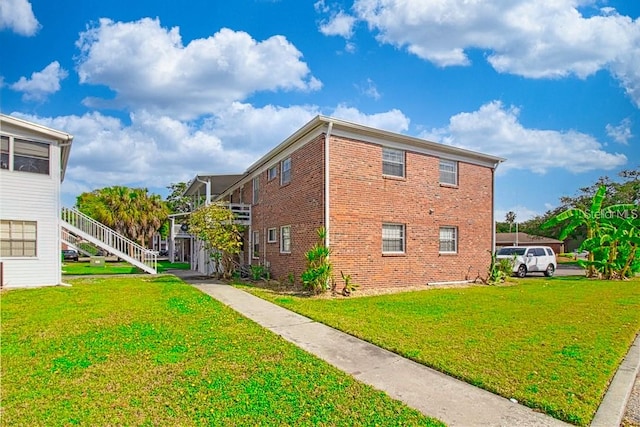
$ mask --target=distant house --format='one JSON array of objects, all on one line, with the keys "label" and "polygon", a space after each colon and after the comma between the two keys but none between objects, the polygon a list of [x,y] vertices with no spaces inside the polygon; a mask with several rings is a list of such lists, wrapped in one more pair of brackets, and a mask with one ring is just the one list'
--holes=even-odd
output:
[{"label": "distant house", "polygon": [[496,247],[513,246],[537,246],[539,245],[551,247],[556,254],[565,253],[564,243],[563,241],[551,238],[523,233],[525,232],[511,233],[506,232],[504,233],[496,233]]},{"label": "distant house", "polygon": [[73,136],[66,133],[13,117],[0,114],[0,284],[6,287],[20,287],[56,285],[61,283],[60,209],[61,211],[60,190],[70,152]]},{"label": "distant house", "polygon": [[226,202],[246,226],[243,249],[239,262],[245,265],[261,265],[267,267],[275,279],[299,278],[305,267],[305,254],[318,240],[316,230],[323,226],[327,231],[326,245],[330,247],[335,279],[340,282],[340,273],[351,275],[353,281],[365,288],[404,287],[420,284],[472,280],[488,268],[494,238],[493,195],[495,169],[505,159],[318,115],[253,164],[214,200]]}]

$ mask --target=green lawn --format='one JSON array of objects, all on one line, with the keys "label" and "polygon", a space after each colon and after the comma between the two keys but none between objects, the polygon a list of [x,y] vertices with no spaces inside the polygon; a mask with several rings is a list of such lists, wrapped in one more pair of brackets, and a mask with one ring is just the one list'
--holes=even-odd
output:
[{"label": "green lawn", "polygon": [[[143,271],[126,262],[107,262],[102,266],[91,265],[88,261],[75,262],[71,261],[64,261],[62,270],[64,275],[89,275],[112,274],[145,274]],[[184,269],[188,270],[191,266],[187,263],[171,263],[168,261],[163,260],[157,262],[158,268],[158,272],[161,273],[171,269]]]},{"label": "green lawn", "polygon": [[285,296],[254,288],[244,288],[280,305],[444,372],[567,421],[582,425],[590,422],[612,377],[640,328],[640,279],[622,282],[597,281],[572,277],[559,277],[550,279],[527,278],[514,286],[439,289],[380,296],[334,299]]},{"label": "green lawn", "polygon": [[1,372],[1,425],[182,425],[242,426],[247,425],[441,425],[308,354],[170,275],[142,277],[83,278],[70,281],[74,286],[2,291],[0,313],[2,321]]}]

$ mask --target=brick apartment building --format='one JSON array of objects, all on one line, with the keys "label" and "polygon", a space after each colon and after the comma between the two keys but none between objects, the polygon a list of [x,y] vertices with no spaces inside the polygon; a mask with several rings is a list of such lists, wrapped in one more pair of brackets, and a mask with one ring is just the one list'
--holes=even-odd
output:
[{"label": "brick apartment building", "polygon": [[286,281],[292,274],[298,281],[306,266],[304,254],[318,240],[316,229],[325,226],[336,280],[341,287],[340,271],[350,275],[362,288],[400,287],[431,283],[472,280],[487,271],[494,242],[493,194],[495,169],[504,159],[318,115],[247,169],[240,179],[219,195],[216,199],[251,205],[251,221],[245,235],[242,263],[268,265],[273,278]]}]

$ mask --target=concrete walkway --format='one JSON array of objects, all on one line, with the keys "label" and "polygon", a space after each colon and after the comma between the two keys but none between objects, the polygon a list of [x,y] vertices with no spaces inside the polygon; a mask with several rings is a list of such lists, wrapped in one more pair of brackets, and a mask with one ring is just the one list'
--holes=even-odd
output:
[{"label": "concrete walkway", "polygon": [[217,283],[213,280],[199,280],[188,272],[171,271],[186,282],[223,303],[252,320],[361,381],[385,392],[390,396],[427,415],[441,420],[450,426],[537,426],[566,426],[570,425],[469,384],[455,379],[371,344],[273,304],[229,285]]}]

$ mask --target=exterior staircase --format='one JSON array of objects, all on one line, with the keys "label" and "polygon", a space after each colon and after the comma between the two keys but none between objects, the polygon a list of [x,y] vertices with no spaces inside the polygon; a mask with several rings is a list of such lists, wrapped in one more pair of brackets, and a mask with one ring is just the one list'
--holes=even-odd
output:
[{"label": "exterior staircase", "polygon": [[83,239],[104,250],[111,253],[150,274],[157,274],[157,253],[142,246],[100,223],[75,209],[63,207],[61,213],[61,237],[62,241],[70,246],[78,248],[78,238]]}]

